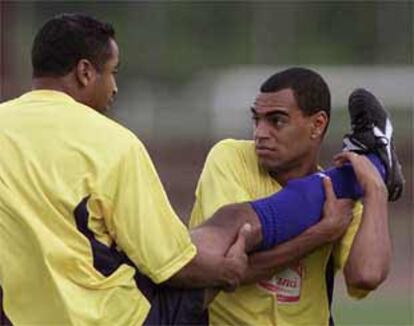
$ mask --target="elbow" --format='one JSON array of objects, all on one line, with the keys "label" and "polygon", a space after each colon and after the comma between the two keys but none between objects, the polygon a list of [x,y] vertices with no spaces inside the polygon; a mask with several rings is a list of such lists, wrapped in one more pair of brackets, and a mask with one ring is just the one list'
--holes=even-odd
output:
[{"label": "elbow", "polygon": [[369,269],[367,269],[353,274],[352,276],[347,276],[346,281],[347,285],[359,289],[363,290],[372,291],[376,289],[384,282],[387,277],[389,272],[388,269],[381,270]]},{"label": "elbow", "polygon": [[220,221],[226,223],[230,220],[230,221],[234,222],[234,217],[237,217],[243,221],[248,222],[250,221],[249,211],[251,210],[250,205],[246,203],[240,203],[236,204],[230,204],[223,206],[217,210],[217,212],[213,215],[224,216],[220,218]]}]

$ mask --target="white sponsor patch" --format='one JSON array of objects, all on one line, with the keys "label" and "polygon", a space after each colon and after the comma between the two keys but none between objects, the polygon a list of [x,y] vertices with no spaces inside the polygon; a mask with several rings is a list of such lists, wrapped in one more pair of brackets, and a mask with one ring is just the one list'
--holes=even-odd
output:
[{"label": "white sponsor patch", "polygon": [[268,280],[259,282],[258,287],[262,289],[275,295],[276,300],[280,304],[298,303],[300,300],[304,270],[302,261],[290,266],[276,274],[272,278]]}]

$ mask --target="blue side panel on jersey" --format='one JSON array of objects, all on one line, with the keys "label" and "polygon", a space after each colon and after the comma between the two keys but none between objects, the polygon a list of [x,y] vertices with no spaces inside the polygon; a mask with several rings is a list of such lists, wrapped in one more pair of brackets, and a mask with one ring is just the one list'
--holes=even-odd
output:
[{"label": "blue side panel on jersey", "polygon": [[334,326],[334,321],[332,313],[333,289],[334,291],[334,260],[332,255],[331,255],[328,262],[325,272],[325,277],[327,293],[329,308],[330,315],[329,318],[329,324],[330,326]]},{"label": "blue side panel on jersey", "polygon": [[135,269],[134,279],[137,287],[151,303],[151,309],[144,325],[208,325],[208,311],[203,309],[204,293],[204,289],[177,289],[162,285],[155,284],[150,278],[140,272],[135,265],[126,254],[116,249],[115,244],[109,247],[96,240],[93,233],[88,227],[89,213],[87,209],[87,203],[90,196],[83,199],[75,209],[74,214],[77,227],[82,234],[89,240],[92,250],[94,268],[106,276],[111,275],[122,264],[127,264],[131,266]]},{"label": "blue side panel on jersey", "polygon": [[124,258],[122,254],[115,249],[115,244],[109,247],[95,239],[94,234],[88,227],[89,214],[87,208],[87,203],[90,197],[91,196],[86,196],[74,210],[74,215],[77,227],[82,234],[87,237],[91,245],[93,257],[93,264],[95,269],[105,276],[111,275],[120,265],[124,263]]},{"label": "blue side panel on jersey", "polygon": [[87,209],[87,203],[90,197],[91,196],[87,196],[77,206],[74,211],[74,215],[77,227],[82,234],[88,239],[91,245],[93,257],[93,262],[94,268],[105,276],[111,275],[122,264],[127,264],[135,269],[134,279],[137,286],[150,302],[154,292],[155,285],[148,277],[141,273],[139,271],[135,265],[124,252],[117,250],[115,244],[109,247],[95,239],[93,232],[88,227],[89,213]]},{"label": "blue side panel on jersey", "polygon": [[3,292],[1,286],[0,287],[0,325],[5,326],[11,326],[12,324],[11,322],[6,315],[3,306]]}]

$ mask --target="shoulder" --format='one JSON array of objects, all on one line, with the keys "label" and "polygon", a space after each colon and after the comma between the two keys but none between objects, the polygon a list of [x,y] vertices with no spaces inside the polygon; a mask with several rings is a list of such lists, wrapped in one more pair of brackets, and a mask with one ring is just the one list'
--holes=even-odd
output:
[{"label": "shoulder", "polygon": [[132,140],[136,138],[134,134],[127,128],[123,126],[119,123],[105,115],[89,107],[79,103],[76,104],[83,110],[77,110],[80,114],[84,115],[84,119],[85,123],[89,124],[95,128],[97,128],[100,130],[104,130],[112,136]]},{"label": "shoulder", "polygon": [[255,151],[254,142],[250,140],[246,140],[224,139],[213,146],[210,152],[207,157],[206,164],[228,165],[231,169],[238,168],[250,171],[250,173],[257,171],[258,173],[259,166],[258,159]]},{"label": "shoulder", "polygon": [[209,152],[208,159],[217,158],[225,159],[229,159],[237,157],[250,157],[254,158],[255,156],[254,145],[253,141],[245,140],[228,139],[224,139],[215,144]]},{"label": "shoulder", "polygon": [[86,106],[78,104],[83,107],[83,110],[78,110],[83,117],[78,122],[83,125],[83,136],[89,136],[93,142],[105,148],[107,152],[111,152],[121,154],[121,152],[129,152],[131,149],[146,152],[145,147],[141,141],[133,132],[124,126],[112,119]]},{"label": "shoulder", "polygon": [[5,110],[1,110],[8,107],[11,107],[18,103],[19,98],[13,98],[15,99],[11,99],[4,102],[0,103],[0,113],[4,111]]},{"label": "shoulder", "polygon": [[215,144],[210,151],[205,162],[204,171],[216,171],[216,173],[231,175],[236,175],[238,179],[242,177],[247,178],[261,178],[261,170],[255,150],[254,143],[253,141],[246,140],[224,139]]}]

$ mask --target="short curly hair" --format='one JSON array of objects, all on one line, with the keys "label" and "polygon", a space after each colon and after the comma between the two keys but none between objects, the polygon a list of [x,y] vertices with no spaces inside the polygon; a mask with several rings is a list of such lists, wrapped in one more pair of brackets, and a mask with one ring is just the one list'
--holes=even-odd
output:
[{"label": "short curly hair", "polygon": [[330,118],[331,104],[331,97],[329,87],[322,77],[317,73],[309,69],[298,67],[293,67],[274,74],[265,81],[261,86],[260,91],[263,93],[277,92],[283,89],[292,89],[298,106],[305,116],[311,115],[320,111],[326,112],[328,119]]},{"label": "short curly hair", "polygon": [[44,24],[35,37],[32,48],[32,57],[33,77],[60,77],[65,75],[71,71],[81,59],[88,59],[95,67],[100,72],[104,65],[111,55],[110,40],[115,37],[115,32],[113,27],[108,23],[101,22],[87,15],[81,14],[62,14],[52,18]]}]

